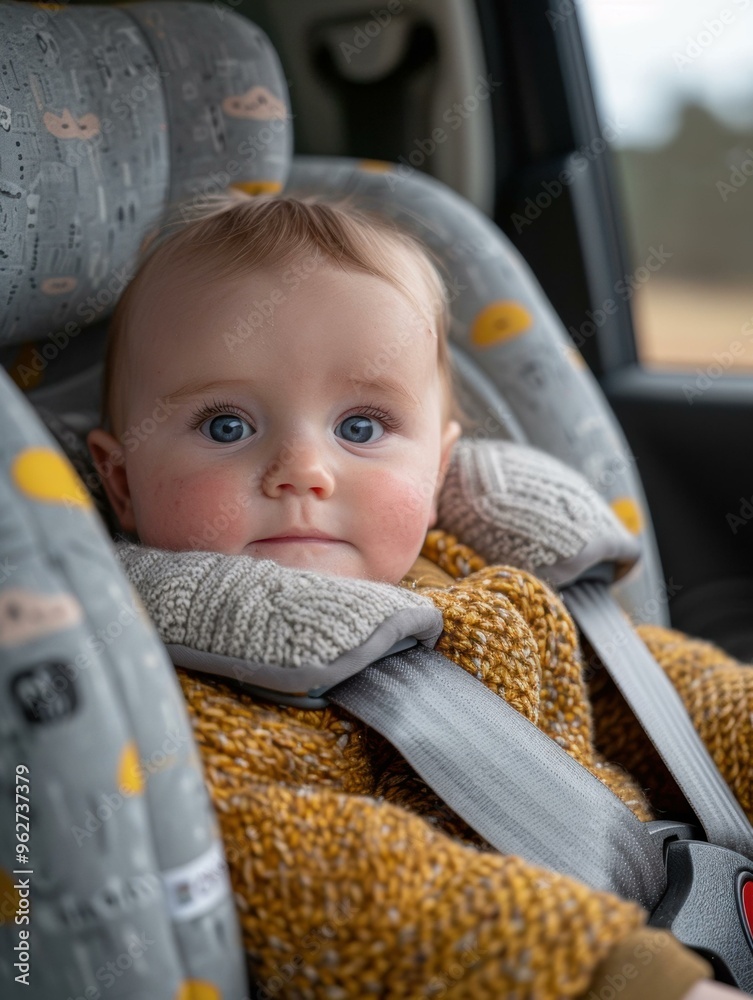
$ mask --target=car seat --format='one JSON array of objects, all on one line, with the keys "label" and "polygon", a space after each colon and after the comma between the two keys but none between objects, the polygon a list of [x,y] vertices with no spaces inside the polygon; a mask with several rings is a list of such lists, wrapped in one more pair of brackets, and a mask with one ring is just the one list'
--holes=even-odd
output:
[{"label": "car seat", "polygon": [[[47,7],[0,0],[2,81],[0,109],[0,292],[1,407],[3,411],[0,612],[1,669],[9,696],[2,702],[2,864],[0,898],[2,905],[0,980],[11,983],[38,954],[30,997],[79,996],[106,983],[111,997],[241,997],[241,949],[219,843],[184,710],[164,649],[140,616],[95,510],[110,516],[82,439],[97,420],[106,319],[132,272],[138,248],[170,203],[188,198],[198,202],[230,185],[250,193],[349,194],[364,207],[387,214],[429,243],[445,263],[453,300],[452,347],[463,406],[474,422],[468,433],[477,439],[501,437],[537,445],[579,469],[640,539],[645,557],[619,590],[624,608],[638,621],[662,621],[661,583],[653,535],[632,456],[602,394],[520,256],[490,221],[446,187],[414,170],[376,162],[292,156],[292,135],[284,75],[267,37],[246,19],[201,3],[147,2],[117,7]],[[19,938],[27,913],[28,879],[34,883],[35,939]],[[154,944],[147,949],[134,933],[134,913]],[[89,489],[81,488],[64,453]]]}]

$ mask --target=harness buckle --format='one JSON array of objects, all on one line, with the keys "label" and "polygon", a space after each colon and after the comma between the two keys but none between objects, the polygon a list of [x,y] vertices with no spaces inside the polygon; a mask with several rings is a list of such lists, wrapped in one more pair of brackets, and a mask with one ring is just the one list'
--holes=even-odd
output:
[{"label": "harness buckle", "polygon": [[692,837],[699,832],[688,824],[661,822],[653,824],[652,834],[663,837],[668,888],[649,919],[649,925],[669,930],[679,941],[696,951],[712,965],[716,980],[732,985],[748,993],[753,993],[753,861],[734,851]]}]

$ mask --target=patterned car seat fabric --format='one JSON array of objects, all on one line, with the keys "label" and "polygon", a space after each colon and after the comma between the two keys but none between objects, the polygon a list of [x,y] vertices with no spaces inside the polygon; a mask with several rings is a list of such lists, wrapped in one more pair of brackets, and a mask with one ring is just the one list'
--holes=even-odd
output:
[{"label": "patterned car seat fabric", "polygon": [[[445,262],[453,303],[453,346],[464,408],[473,418],[472,437],[508,437],[538,445],[578,467],[642,539],[646,557],[620,591],[625,608],[641,621],[660,620],[660,583],[651,528],[629,451],[599,392],[527,268],[496,227],[448,188],[414,171],[374,162],[304,158],[294,161],[285,77],[266,35],[223,5],[158,1],[109,7],[42,5],[0,0],[0,360],[0,408],[5,429],[0,440],[0,667],[5,694],[0,707],[0,983],[13,985],[33,965],[24,996],[37,1000],[96,995],[105,985],[108,998],[234,1000],[245,995],[242,953],[222,853],[182,700],[165,653],[117,565],[98,512],[109,515],[82,438],[97,420],[105,322],[132,273],[138,249],[168,205],[185,198],[197,203],[231,185],[250,193],[351,193],[364,207],[387,213],[428,241]],[[35,919],[26,922],[31,884]]]}]

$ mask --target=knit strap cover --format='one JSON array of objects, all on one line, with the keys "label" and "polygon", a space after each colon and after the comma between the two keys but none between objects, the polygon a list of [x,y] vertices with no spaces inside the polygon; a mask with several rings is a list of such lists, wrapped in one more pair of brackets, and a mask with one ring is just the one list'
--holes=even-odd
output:
[{"label": "knit strap cover", "polygon": [[553,457],[537,449],[512,442],[462,439],[455,447],[438,505],[438,525],[479,552],[489,563],[510,565],[534,573],[554,587],[564,587],[595,565],[613,563],[618,578],[639,559],[640,543],[621,523],[614,512],[583,476]]},{"label": "knit strap cover", "polygon": [[270,561],[210,552],[177,552],[118,541],[115,548],[122,564],[176,665],[197,666],[268,689],[293,694],[314,691],[337,684],[388,652],[398,642],[411,637],[432,648],[442,632],[442,615],[429,599],[411,590],[386,584],[290,569]]}]

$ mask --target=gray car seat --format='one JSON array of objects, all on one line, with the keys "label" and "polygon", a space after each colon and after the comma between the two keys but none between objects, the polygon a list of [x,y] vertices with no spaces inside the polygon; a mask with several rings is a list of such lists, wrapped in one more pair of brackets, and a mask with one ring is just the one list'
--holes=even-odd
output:
[{"label": "gray car seat", "polygon": [[[453,347],[464,406],[474,419],[471,437],[508,437],[540,446],[580,469],[639,536],[646,556],[619,593],[624,606],[639,621],[661,620],[661,586],[650,523],[630,452],[598,388],[521,259],[491,222],[437,181],[384,164],[307,158],[294,162],[284,76],[266,36],[245,19],[198,3],[143,3],[122,7],[47,8],[0,0],[2,90],[0,94],[0,352],[0,402],[6,430],[0,444],[0,667],[7,696],[0,704],[2,910],[0,983],[23,975],[24,917],[33,880],[35,918],[30,953],[40,955],[30,996],[49,1000],[107,986],[110,997],[241,997],[241,951],[219,841],[185,714],[169,662],[114,559],[90,497],[108,514],[82,440],[97,419],[105,321],[132,271],[137,250],[168,204],[187,197],[199,201],[232,183],[250,192],[351,192],[364,206],[388,213],[426,239],[444,259],[453,289]],[[134,914],[147,931],[148,947],[134,933]],[[71,459],[89,491],[76,480],[61,451]]]}]

